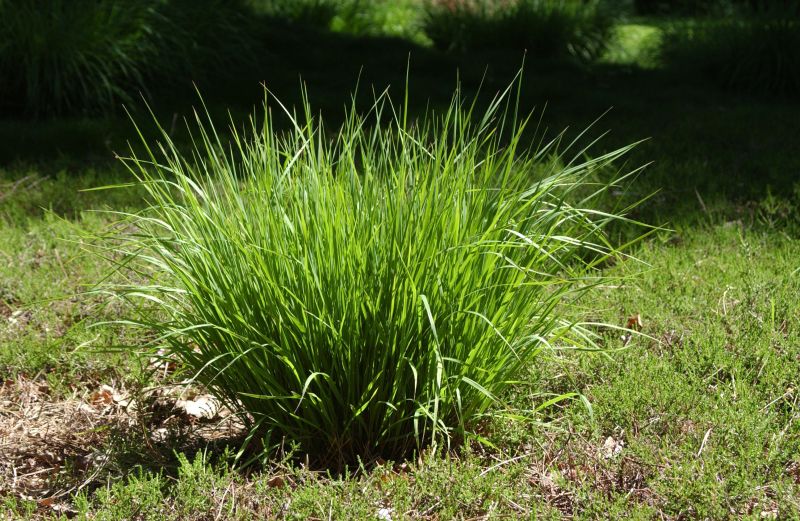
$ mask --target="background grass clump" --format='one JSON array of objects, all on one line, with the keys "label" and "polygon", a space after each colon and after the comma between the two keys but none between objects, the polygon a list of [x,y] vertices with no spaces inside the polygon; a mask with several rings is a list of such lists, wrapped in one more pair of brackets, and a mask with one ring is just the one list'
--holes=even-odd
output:
[{"label": "background grass clump", "polygon": [[144,65],[151,58],[154,51],[149,34],[149,26],[153,19],[152,3],[120,0],[88,1],[84,0],[14,1],[4,0],[0,5],[0,96],[9,109],[19,107],[34,114],[90,110],[109,107],[135,90],[143,88]]},{"label": "background grass clump", "polygon": [[305,25],[320,29],[328,29],[332,21],[338,12],[356,8],[360,2],[356,0],[252,0],[252,5],[261,13],[273,19],[294,24]]},{"label": "background grass clump", "polygon": [[549,60],[572,58],[588,61],[600,56],[605,48],[611,26],[611,18],[599,1],[580,2],[571,0],[442,0],[427,2],[426,7],[425,32],[436,47],[456,52],[472,52],[484,50],[526,50],[531,58]]},{"label": "background grass clump", "polygon": [[770,7],[760,7],[753,10],[745,10],[745,14],[726,17],[717,20],[703,19],[674,24],[668,28],[663,40],[663,54],[666,64],[687,73],[705,75],[725,88],[746,93],[769,94],[796,97],[800,91],[800,4],[776,4]]},{"label": "background grass clump", "polygon": [[249,32],[245,26],[244,4],[240,2],[215,0],[188,2],[181,0],[13,0],[0,0],[0,110],[16,115],[44,116],[109,112],[119,109],[121,104],[164,85],[188,84],[214,66],[229,65],[248,53]]},{"label": "background grass clump", "polygon": [[235,74],[240,66],[250,61],[254,61],[258,31],[256,19],[252,15],[251,7],[246,0],[163,0],[157,3],[157,14],[152,31],[157,51],[156,61],[148,67],[152,84],[162,86],[186,85],[194,81],[217,78],[221,75]]},{"label": "background grass clump", "polygon": [[[533,151],[521,138],[527,126],[499,107],[508,100],[497,98],[481,117],[456,97],[448,111],[413,122],[381,95],[366,118],[351,111],[344,125],[332,135],[305,109],[305,118],[292,119],[294,132],[274,133],[269,110],[263,128],[254,124],[250,136],[237,135],[231,153],[210,127],[201,125],[192,155],[181,155],[166,134],[160,153],[127,161],[151,199],[150,209],[132,219],[138,232],[124,251],[137,259],[135,272],[152,280],[115,288],[116,294],[138,303],[137,323],[154,332],[189,374],[240,416],[266,451],[294,445],[320,464],[339,467],[359,459],[402,458],[431,443],[460,440],[477,430],[493,408],[502,406],[503,393],[544,350],[553,347],[596,349],[595,336],[575,308],[579,296],[602,280],[593,267],[617,251],[609,245],[602,228],[617,216],[584,208],[613,185],[609,182],[592,185],[597,174],[626,151],[627,147],[586,162],[556,161],[558,140]],[[545,395],[539,404],[555,399]]]},{"label": "background grass clump", "polygon": [[361,36],[389,36],[402,37],[421,43],[427,43],[418,26],[421,9],[421,5],[418,0],[250,0],[250,5],[257,13],[264,15],[268,24],[289,25],[295,28],[303,27],[322,32],[329,31]]}]

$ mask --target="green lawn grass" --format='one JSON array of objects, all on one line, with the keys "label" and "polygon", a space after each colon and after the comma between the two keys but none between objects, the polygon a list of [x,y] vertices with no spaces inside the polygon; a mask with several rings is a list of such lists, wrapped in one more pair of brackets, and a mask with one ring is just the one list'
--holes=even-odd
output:
[{"label": "green lawn grass", "polygon": [[[538,425],[488,425],[487,435],[496,448],[473,446],[449,455],[426,455],[417,461],[393,462],[343,476],[328,476],[290,458],[250,473],[234,471],[223,441],[170,431],[168,443],[154,442],[149,430],[170,420],[152,398],[146,414],[120,414],[91,426],[66,417],[48,434],[32,433],[29,472],[45,469],[46,483],[37,485],[25,471],[0,460],[0,517],[106,519],[381,519],[496,519],[500,518],[655,519],[791,519],[800,516],[800,436],[797,379],[800,367],[800,249],[797,195],[792,195],[800,170],[797,104],[720,92],[708,83],[641,64],[633,49],[589,70],[527,66],[523,103],[528,107],[548,104],[543,122],[550,129],[582,128],[613,105],[614,109],[595,126],[596,134],[611,128],[603,148],[649,137],[631,156],[631,165],[655,161],[638,179],[632,198],[658,192],[638,210],[637,218],[674,229],[653,235],[634,254],[646,263],[619,263],[606,269],[621,281],[585,302],[587,317],[622,325],[639,313],[644,334],[625,345],[617,331],[605,334],[611,357],[556,353],[531,370],[530,380],[553,392],[582,391],[592,408],[579,401],[546,410]],[[17,396],[36,396],[32,405],[90,403],[101,385],[132,391],[165,381],[163,375],[152,377],[133,357],[97,349],[144,340],[112,326],[88,327],[121,312],[100,300],[75,297],[107,271],[104,262],[85,252],[81,242],[105,230],[112,218],[91,210],[140,208],[142,195],[134,190],[87,192],[80,189],[128,180],[112,159],[132,133],[123,120],[0,122],[0,378],[0,451],[10,450],[4,438],[20,420]],[[520,61],[515,57],[451,58],[399,40],[377,38],[366,51],[349,35],[318,35],[304,42],[294,64],[270,58],[289,70],[273,82],[280,95],[292,93],[295,73],[302,73],[322,111],[337,114],[362,62],[364,83],[401,85],[408,53],[412,51],[412,88],[436,103],[450,93],[458,66],[467,89],[475,89],[483,77],[487,93],[504,83]],[[242,113],[258,99],[257,85],[214,93],[212,103]],[[531,407],[533,390],[522,383],[510,399],[521,408]],[[647,40],[650,32],[639,26],[622,30],[627,41]],[[167,122],[186,105],[165,103],[156,112]],[[272,35],[287,48],[300,41],[298,35]],[[32,382],[36,388],[24,393],[16,387]],[[324,52],[310,49],[321,41],[328,45]],[[452,72],[453,82],[442,78],[442,71]]]},{"label": "green lawn grass", "polygon": [[[546,389],[581,390],[592,402],[593,416],[578,402],[564,410],[549,411],[555,422],[537,426],[496,426],[492,436],[499,449],[408,463],[406,468],[384,466],[353,478],[329,478],[286,463],[247,478],[229,470],[219,453],[167,461],[164,469],[129,473],[114,461],[103,472],[109,482],[74,503],[80,513],[98,519],[157,518],[186,519],[213,510],[241,520],[254,515],[285,515],[290,518],[371,517],[381,508],[392,508],[396,518],[411,518],[427,512],[441,519],[487,515],[574,514],[581,519],[616,515],[650,519],[656,512],[693,518],[757,517],[763,512],[797,513],[798,506],[797,462],[800,456],[796,380],[800,365],[800,277],[797,272],[800,242],[778,230],[742,222],[711,220],[662,241],[654,238],[637,253],[651,267],[622,263],[607,272],[625,278],[621,286],[599,293],[591,303],[591,314],[622,325],[628,316],[640,313],[647,338],[634,338],[628,347],[611,357],[554,356],[531,380],[546,379]],[[53,400],[88,395],[102,384],[131,388],[142,376],[132,361],[95,353],[90,349],[118,342],[119,331],[87,329],[87,321],[114,312],[75,299],[47,301],[77,291],[97,278],[100,267],[71,242],[79,231],[100,231],[106,220],[89,212],[63,220],[48,214],[31,216],[2,229],[0,276],[5,304],[26,310],[0,329],[0,363],[8,380],[25,373],[48,387],[47,396]],[[128,454],[119,454],[145,470],[149,464],[142,434],[128,433]],[[533,405],[524,385],[519,388],[513,402],[522,408]],[[21,514],[26,504],[8,497],[4,509]],[[608,334],[609,347],[623,347],[617,334]],[[73,204],[91,206],[98,202],[79,198]]]}]

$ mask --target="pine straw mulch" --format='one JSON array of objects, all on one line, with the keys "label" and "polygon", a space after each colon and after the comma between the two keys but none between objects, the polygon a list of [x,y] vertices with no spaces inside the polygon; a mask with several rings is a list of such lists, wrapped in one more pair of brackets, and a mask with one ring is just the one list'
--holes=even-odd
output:
[{"label": "pine straw mulch", "polygon": [[125,392],[104,385],[94,391],[76,391],[66,398],[55,398],[45,380],[20,377],[0,382],[0,498],[10,496],[32,501],[49,510],[69,512],[69,497],[86,488],[90,489],[124,474],[126,461],[151,462],[155,467],[168,461],[173,450],[180,450],[236,438],[242,434],[242,426],[231,414],[208,397],[186,386],[160,387],[140,394],[138,402]]},{"label": "pine straw mulch", "polygon": [[[44,378],[19,377],[0,382],[0,498],[13,497],[38,503],[41,513],[73,514],[72,496],[81,491],[89,491],[121,478],[133,467],[142,466],[157,470],[174,463],[174,454],[208,446],[221,446],[241,439],[242,427],[232,415],[190,385],[161,386],[136,394],[137,400],[124,390],[104,385],[94,390],[77,390],[65,397],[53,391]],[[511,452],[521,455],[507,459],[501,454],[476,448],[473,452],[483,461],[484,473],[501,472],[506,465],[521,460],[526,461],[526,478],[511,509],[526,516],[530,505],[543,502],[558,510],[564,519],[571,519],[587,509],[587,489],[609,498],[622,496],[632,503],[649,505],[665,519],[672,518],[663,512],[668,500],[649,486],[665,469],[642,461],[626,449],[626,432],[614,432],[603,441],[591,440],[570,429],[567,433],[543,433],[536,446],[526,445]],[[225,493],[215,494],[214,502],[238,512],[278,515],[281,507],[252,495],[253,480],[243,475],[231,481]],[[762,491],[731,515],[744,515],[755,512],[766,518],[778,511],[769,491]],[[276,474],[254,474],[266,480],[270,487],[287,488],[284,500],[291,504],[291,491],[306,479],[293,479],[293,470],[288,468]],[[438,519],[435,499],[421,494],[409,516],[422,519]],[[412,462],[390,470],[390,475],[413,483],[420,469]],[[786,471],[800,483],[800,464],[792,464]],[[323,473],[310,481],[326,480]]]},{"label": "pine straw mulch", "polygon": [[[72,513],[71,496],[83,490],[89,490],[123,477],[128,463],[142,465],[145,461],[155,469],[167,464],[177,450],[224,443],[241,435],[242,427],[228,412],[220,408],[207,396],[187,387],[161,387],[140,395],[137,402],[124,391],[104,385],[93,391],[75,391],[71,396],[56,398],[44,379],[32,379],[21,376],[0,384],[0,498],[10,496],[37,502],[43,512]],[[610,437],[601,444],[593,444],[573,433],[569,441],[552,436],[536,451],[540,456],[530,458],[525,500],[545,501],[569,519],[584,508],[575,491],[587,487],[610,495],[624,493],[633,501],[657,505],[663,501],[646,484],[654,471],[622,451],[624,441]],[[247,490],[250,482],[237,480],[225,501],[237,498],[236,510],[257,511]],[[487,472],[500,471],[505,464],[497,454],[485,454]],[[435,506],[421,501],[414,517],[436,519]],[[414,479],[414,471],[409,469],[398,473],[404,479]],[[282,478],[276,486],[296,485],[288,478]],[[519,506],[521,515],[526,508]]]}]

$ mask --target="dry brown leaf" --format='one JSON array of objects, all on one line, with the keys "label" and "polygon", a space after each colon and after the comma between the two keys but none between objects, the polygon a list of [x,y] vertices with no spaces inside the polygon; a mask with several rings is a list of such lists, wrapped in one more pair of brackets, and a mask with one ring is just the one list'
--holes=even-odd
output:
[{"label": "dry brown leaf", "polygon": [[620,440],[617,440],[610,436],[605,440],[602,449],[602,456],[606,459],[610,459],[615,457],[620,454],[624,446],[624,442]]},{"label": "dry brown leaf", "polygon": [[192,400],[177,400],[174,408],[183,410],[187,415],[201,419],[212,419],[217,416],[220,411],[220,403],[213,397],[209,395],[201,395]]},{"label": "dry brown leaf", "polygon": [[267,486],[271,488],[282,488],[286,486],[285,480],[281,475],[277,475],[268,479]]},{"label": "dry brown leaf", "polygon": [[626,326],[627,329],[632,329],[637,331],[641,331],[643,325],[642,323],[641,316],[638,312],[637,314],[631,316],[627,319]]},{"label": "dry brown leaf", "polygon": [[622,335],[621,338],[623,342],[623,346],[627,346],[632,338],[632,331],[641,331],[643,324],[642,325],[641,315],[638,313],[629,317],[626,322],[625,328],[629,330]]},{"label": "dry brown leaf", "polygon": [[102,385],[99,389],[91,394],[89,398],[89,402],[93,405],[98,406],[103,406],[112,405],[114,402],[114,391],[111,387],[106,385]]}]

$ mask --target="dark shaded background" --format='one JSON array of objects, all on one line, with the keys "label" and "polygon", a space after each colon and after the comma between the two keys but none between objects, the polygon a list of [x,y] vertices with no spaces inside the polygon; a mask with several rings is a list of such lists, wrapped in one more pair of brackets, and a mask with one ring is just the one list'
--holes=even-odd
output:
[{"label": "dark shaded background", "polygon": [[[646,138],[630,157],[631,167],[653,162],[634,184],[631,198],[659,192],[639,210],[645,218],[673,222],[692,222],[719,205],[732,218],[753,218],[748,204],[773,193],[792,195],[800,176],[800,95],[761,92],[724,85],[689,60],[675,62],[601,59],[590,63],[541,59],[515,47],[454,52],[420,43],[416,37],[374,35],[369,25],[351,30],[331,30],[334,12],[314,8],[292,18],[275,12],[253,11],[251,6],[236,2],[247,16],[241,27],[252,35],[253,46],[234,59],[226,59],[198,75],[190,68],[166,82],[155,81],[146,98],[158,120],[181,140],[183,119],[199,104],[198,90],[215,120],[243,122],[263,100],[265,86],[290,107],[300,102],[301,85],[306,87],[312,104],[332,127],[340,120],[358,81],[360,86],[359,105],[368,108],[372,90],[388,88],[397,101],[402,98],[409,66],[409,98],[413,115],[448,104],[458,80],[468,96],[479,93],[483,101],[510,83],[525,62],[521,103],[523,111],[544,111],[543,122],[551,134],[566,128],[574,135],[602,116],[589,133],[590,138],[609,132],[594,149],[596,153]],[[34,166],[44,174],[92,167],[116,169],[115,154],[124,154],[135,133],[125,112],[48,117],[32,116],[6,98],[0,125],[0,163],[10,172]],[[659,28],[670,38],[670,27],[757,15],[790,5],[783,2],[704,2],[637,0],[630,2],[608,2],[616,24]],[[133,95],[124,105],[147,136],[156,130],[142,100]],[[764,63],[772,60],[769,49],[753,56]],[[193,49],[178,50],[190,60]],[[692,48],[690,56],[702,54]]]}]

